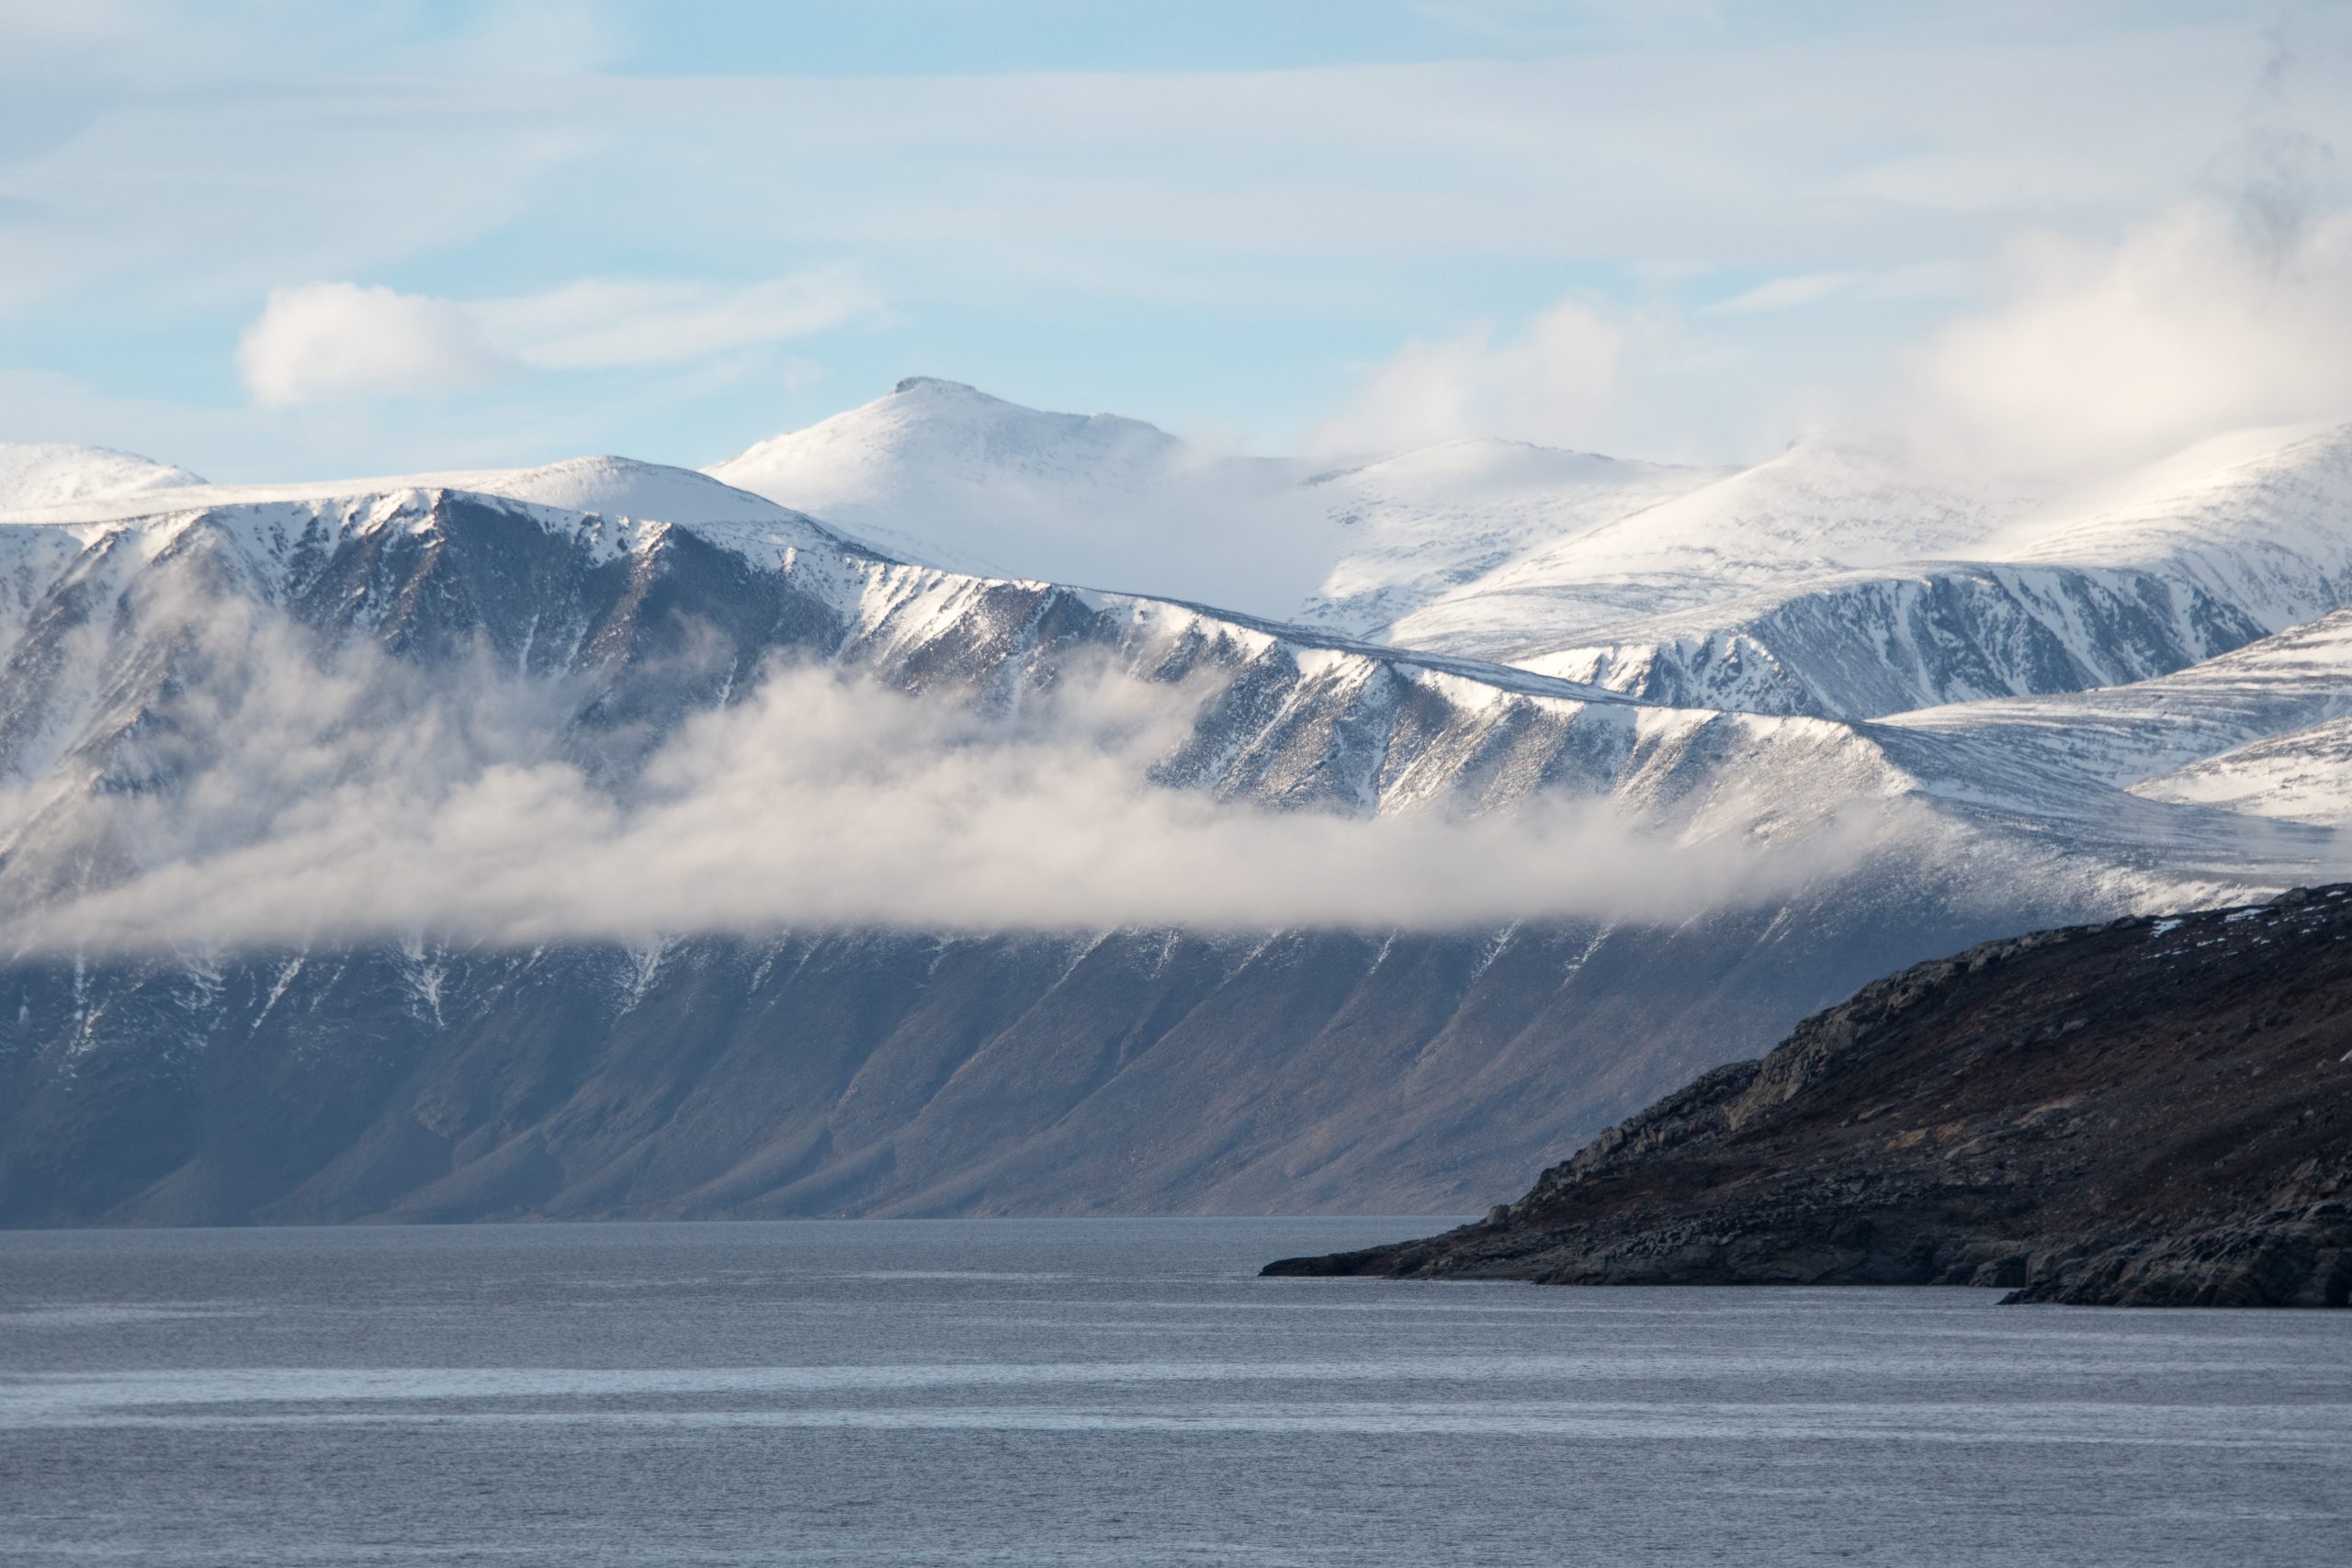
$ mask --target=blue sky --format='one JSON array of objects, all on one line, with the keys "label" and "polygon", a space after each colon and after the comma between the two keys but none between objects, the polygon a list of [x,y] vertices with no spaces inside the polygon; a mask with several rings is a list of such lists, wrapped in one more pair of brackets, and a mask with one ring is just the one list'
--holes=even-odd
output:
[{"label": "blue sky", "polygon": [[[1980,6],[1433,4],[736,4],[49,5],[0,0],[0,437],[121,446],[229,479],[532,462],[602,449],[697,465],[878,394],[903,374],[945,375],[1039,406],[1132,412],[1210,442],[1267,451],[1393,446],[1475,431],[1670,457],[1751,457],[1910,387],[1922,359],[1997,383],[2001,331],[2045,342],[2049,291],[2073,288],[2070,322],[2147,286],[2153,245],[2179,289],[2262,270],[2224,257],[2280,191],[2295,227],[2341,211],[2352,36],[2343,6],[2178,4]],[[2294,310],[2269,329],[2296,343],[2341,314],[2336,247],[2296,238]],[[2333,381],[2291,402],[2257,414],[2323,412]],[[2195,211],[2220,240],[2180,239]],[[2041,403],[2093,396],[2052,381]]]}]

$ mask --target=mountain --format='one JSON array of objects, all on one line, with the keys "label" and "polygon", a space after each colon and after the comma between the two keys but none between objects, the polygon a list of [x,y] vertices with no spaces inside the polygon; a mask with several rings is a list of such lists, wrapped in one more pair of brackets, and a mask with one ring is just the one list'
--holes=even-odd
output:
[{"label": "mountain", "polygon": [[831,522],[884,553],[955,569],[1151,591],[1390,646],[1506,663],[1671,705],[1860,719],[1973,699],[2067,692],[2141,681],[2196,663],[2352,601],[2352,428],[2250,432],[2205,443],[2143,470],[2070,494],[1921,471],[1902,458],[1848,440],[1811,439],[1763,463],[1734,470],[1674,468],[1498,441],[1459,441],[1316,473],[1295,460],[1215,458],[1137,421],[1028,411],[952,383],[915,378],[876,402],[758,446],[712,473]]},{"label": "mountain", "polygon": [[0,511],[46,506],[201,483],[196,475],[139,457],[101,447],[57,444],[0,444]]},{"label": "mountain", "polygon": [[1106,414],[1080,415],[1032,411],[954,382],[910,377],[884,397],[806,429],[776,436],[708,469],[714,477],[825,519],[882,552],[963,572],[1148,591],[1360,637],[1535,547],[1638,510],[1707,481],[1713,472],[1498,441],[1464,440],[1319,472],[1299,459],[1232,457],[1205,453],[1148,423]]},{"label": "mountain", "polygon": [[[2327,831],[2048,778],[1969,733],[1663,706],[1499,665],[1380,648],[1165,600],[968,576],[894,560],[808,518],[677,470],[595,459],[550,468],[378,483],[174,491],[158,513],[111,501],[25,514],[5,528],[22,604],[0,649],[0,908],[22,946],[0,975],[0,1221],[16,1224],[698,1215],[1442,1210],[1521,1179],[1544,1156],[1902,963],[2037,923],[2307,880],[2335,849]],[[1200,805],[1141,815],[1093,784],[1109,741],[1056,742],[1057,693],[1080,705],[1107,671],[1112,716],[1145,713],[1152,790]],[[1164,830],[1181,834],[1149,875],[1088,885],[1091,863]],[[1011,829],[1018,869],[962,906],[937,901]],[[1254,863],[1354,825],[1378,831],[1287,875]],[[1606,837],[1523,837],[1578,801],[1611,812]],[[1563,904],[1546,890],[1616,856],[1616,883]],[[1035,764],[1001,787],[986,764],[996,733]],[[1351,888],[1351,866],[1392,853],[1396,873]],[[642,823],[699,835],[639,853]],[[803,905],[762,902],[793,875]]]},{"label": "mountain", "polygon": [[2352,601],[2352,428],[2245,434],[2200,446],[2110,487],[2109,494],[2060,506],[2012,497],[1968,502],[1843,457],[1800,450],[1645,513],[1536,553],[1439,598],[1385,630],[1393,641],[1506,661],[1669,703],[1859,718],[1973,698],[2059,693],[2142,680],[2197,662]]},{"label": "mountain", "polygon": [[2016,523],[2031,499],[1988,486],[1978,491],[1922,479],[1890,459],[1830,443],[1799,445],[1778,457],[1545,542],[1380,629],[1386,640],[1486,657],[1532,658],[1568,637],[1636,619],[1720,604],[1773,587],[1860,568],[1954,557]]},{"label": "mountain", "polygon": [[[276,486],[166,482],[0,512],[0,1222],[1454,1209],[1896,965],[2037,926],[2220,901],[2337,874],[2345,645],[2335,618],[2339,439],[2254,437],[2065,504],[1920,484],[1868,455],[1818,445],[1734,476],[1472,441],[1313,474],[1288,463],[1206,461],[1135,422],[1043,414],[921,380],[759,454],[782,502],[707,475],[607,457],[528,468]],[[1578,552],[1604,608],[1646,571],[1689,622],[1566,678],[1544,667],[1361,639],[1529,561]],[[1096,551],[1107,572],[1187,560],[1197,582],[1260,581],[1285,620],[1156,584],[1150,594],[950,570],[922,558],[935,539]],[[2277,810],[2260,791],[2283,776],[2303,805]],[[1911,560],[1931,547],[2002,560]]]},{"label": "mountain", "polygon": [[[1450,441],[1353,468],[1313,476],[1305,481],[1329,539],[1330,567],[1313,595],[1295,610],[1296,619],[1376,640],[1395,641],[1388,629],[1428,604],[1536,549],[1648,511],[1706,484],[1713,470],[1641,462],[1487,438]],[[1418,645],[1442,651],[1442,638]]]},{"label": "mountain", "polygon": [[1993,943],[1890,976],[1808,1021],[1764,1058],[1721,1067],[1603,1134],[1480,1224],[1420,1242],[1268,1266],[1269,1274],[1360,1274],[1595,1284],[1969,1284],[2009,1287],[2012,1300],[2133,1305],[2347,1305],[2352,1280],[2352,887],[2294,891],[2268,904],[2052,931]]},{"label": "mountain", "polygon": [[1080,415],[1033,411],[954,382],[916,376],[873,402],[761,443],[707,470],[715,479],[823,518],[879,552],[971,574],[1154,592],[1277,615],[1287,611],[1310,570],[1287,522],[1288,464],[1208,457],[1147,423],[1107,414]]}]

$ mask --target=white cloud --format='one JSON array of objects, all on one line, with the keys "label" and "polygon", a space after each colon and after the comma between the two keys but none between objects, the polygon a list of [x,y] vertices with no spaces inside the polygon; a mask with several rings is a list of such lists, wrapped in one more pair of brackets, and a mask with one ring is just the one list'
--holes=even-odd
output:
[{"label": "white cloud", "polygon": [[2034,470],[2083,470],[2134,461],[2227,429],[2352,415],[2352,215],[2256,231],[2217,207],[2186,207],[2104,247],[2048,234],[2019,243],[2009,254],[2007,293],[1993,309],[1953,323],[1930,339],[1915,359],[1915,423],[1946,457]]},{"label": "white cloud", "polygon": [[1570,299],[1545,309],[1519,332],[1498,337],[1491,327],[1482,326],[1450,339],[1411,343],[1365,378],[1347,408],[1316,434],[1315,446],[1329,452],[1390,451],[1462,436],[1492,435],[1560,445],[1579,443],[1618,390],[1620,363],[1631,342],[1655,334],[1655,324]]},{"label": "white cloud", "polygon": [[[1210,693],[1072,669],[1012,711],[942,693],[916,696],[831,671],[781,668],[729,707],[690,715],[640,766],[569,754],[594,739],[569,722],[582,694],[482,663],[428,673],[361,645],[330,655],[268,608],[209,597],[144,609],[173,621],[147,632],[204,638],[209,658],[121,761],[173,778],[173,789],[74,795],[46,777],[0,795],[0,819],[17,846],[0,880],[0,939],[23,951],[222,949],[428,936],[503,942],[892,924],[935,930],[1098,930],[1131,924],[1248,931],[1314,926],[1444,930],[1554,916],[1682,920],[1706,909],[1775,897],[1851,864],[1889,826],[1823,816],[1762,842],[1737,829],[1675,838],[1563,794],[1469,818],[1430,808],[1385,818],[1261,808],[1150,782]],[[90,865],[121,868],[113,886],[88,886]]]},{"label": "white cloud", "polygon": [[880,310],[871,292],[842,273],[818,273],[729,287],[695,282],[582,281],[537,296],[463,303],[341,281],[272,289],[262,313],[239,342],[237,356],[244,384],[257,403],[277,407],[373,395],[443,395],[470,389],[526,369],[580,370],[684,363],[743,347],[808,335]]},{"label": "white cloud", "polygon": [[257,403],[277,407],[368,395],[447,392],[479,386],[513,371],[514,363],[492,347],[468,313],[447,301],[399,293],[387,288],[333,282],[272,289],[261,314],[238,343],[237,358],[243,383]]},{"label": "white cloud", "polygon": [[1780,277],[1706,308],[1713,312],[1736,314],[1784,310],[1816,303],[1853,289],[1856,280],[1852,273],[1841,271],[1826,271]]},{"label": "white cloud", "polygon": [[872,291],[844,272],[831,271],[774,278],[735,288],[698,282],[583,280],[537,296],[485,302],[473,310],[488,333],[528,363],[548,368],[591,368],[676,363],[745,346],[806,336],[880,313],[880,303]]}]

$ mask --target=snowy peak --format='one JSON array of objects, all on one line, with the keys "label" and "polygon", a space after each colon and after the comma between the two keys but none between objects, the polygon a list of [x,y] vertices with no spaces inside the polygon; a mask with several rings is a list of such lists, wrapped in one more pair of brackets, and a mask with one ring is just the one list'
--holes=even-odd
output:
[{"label": "snowy peak", "polygon": [[707,470],[715,477],[820,517],[889,553],[956,570],[1127,589],[1212,604],[1363,637],[1434,597],[1526,552],[1719,478],[1715,471],[1643,463],[1487,438],[1453,441],[1328,472],[1294,460],[1204,453],[1151,423],[1108,414],[1083,415],[1031,410],[951,381],[910,377],[884,397],[805,429],[775,437]]},{"label": "snowy peak", "polygon": [[1275,526],[1272,514],[1291,504],[1292,465],[1204,455],[1149,423],[1107,414],[1079,414],[1027,409],[955,382],[921,377],[901,380],[889,394],[811,426],[774,437],[706,470],[711,477],[820,518],[888,554],[954,570],[1002,578],[1059,581],[1216,603],[1262,615],[1287,616],[1314,581],[1296,529]]},{"label": "snowy peak", "polygon": [[204,481],[191,472],[135,455],[101,447],[64,444],[0,444],[0,511],[70,504],[95,499],[200,484]]},{"label": "snowy peak", "polygon": [[800,430],[775,436],[707,471],[719,479],[806,511],[876,505],[892,497],[912,498],[956,481],[978,488],[1014,477],[1039,486],[1058,485],[1109,491],[1133,490],[1157,481],[1183,454],[1184,443],[1147,423],[1108,414],[1083,415],[1032,410],[952,381],[914,376],[899,381],[887,396]]}]

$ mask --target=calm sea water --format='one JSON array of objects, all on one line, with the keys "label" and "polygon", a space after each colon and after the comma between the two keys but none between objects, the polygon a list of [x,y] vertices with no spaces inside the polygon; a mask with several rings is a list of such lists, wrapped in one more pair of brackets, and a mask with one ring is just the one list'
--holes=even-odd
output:
[{"label": "calm sea water", "polygon": [[1430,1222],[1164,1220],[28,1234],[0,1235],[0,1562],[186,1563],[1558,1564],[1596,1562],[2310,1563],[2352,1551],[2352,1317],[1996,1308],[1992,1293],[1951,1291],[1600,1291],[1252,1279],[1264,1259],[1426,1231]]}]

